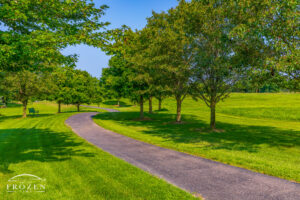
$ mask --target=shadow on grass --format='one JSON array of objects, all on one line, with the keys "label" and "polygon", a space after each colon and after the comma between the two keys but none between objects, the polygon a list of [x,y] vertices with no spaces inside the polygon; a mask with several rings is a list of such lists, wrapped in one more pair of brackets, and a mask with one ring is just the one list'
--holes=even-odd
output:
[{"label": "shadow on grass", "polygon": [[9,103],[5,106],[7,106],[7,108],[13,108],[18,107],[22,107],[22,104],[13,103]]},{"label": "shadow on grass", "polygon": [[[7,116],[3,115],[0,115],[0,122],[7,120],[14,119],[19,119],[17,118],[22,119],[23,119],[22,116],[23,115],[11,115]],[[30,118],[35,118],[44,117],[51,116],[54,114],[31,114],[27,115],[28,120]]]},{"label": "shadow on grass", "polygon": [[[255,152],[259,151],[259,145],[264,145],[280,147],[289,147],[300,146],[300,131],[286,130],[282,130],[274,127],[264,126],[248,126],[217,122],[217,129],[223,129],[225,132],[213,132],[209,131],[207,123],[198,119],[193,115],[182,115],[183,124],[174,124],[175,115],[162,113],[149,115],[147,112],[146,116],[154,120],[150,121],[133,121],[139,116],[139,112],[125,112],[123,113],[105,113],[95,116],[96,120],[98,118],[102,120],[112,120],[125,126],[142,126],[148,128],[141,133],[156,136],[163,138],[165,141],[169,141],[172,143],[183,144],[202,143],[203,145],[198,148],[217,149],[222,149],[240,151]],[[205,147],[203,141],[207,143]]]},{"label": "shadow on grass", "polygon": [[[78,111],[80,112],[76,111],[66,111],[60,112],[63,113],[79,113],[94,112],[101,112],[101,109],[100,108],[96,108],[93,110],[85,109]],[[60,113],[56,113],[59,114],[60,114]],[[99,110],[96,110],[97,109]]]},{"label": "shadow on grass", "polygon": [[[103,102],[104,105],[108,105],[117,106],[118,102],[119,101],[107,101]],[[129,107],[133,105],[128,105],[128,104],[122,101],[120,101],[120,107]]]},{"label": "shadow on grass", "polygon": [[158,112],[169,111],[167,108],[163,108],[159,110],[155,110],[155,112]]},{"label": "shadow on grass", "polygon": [[[88,109],[84,109],[78,112],[79,111],[64,111],[60,113],[46,114],[27,114],[27,117],[28,119],[33,118],[45,117],[52,116],[57,114],[60,115],[58,114],[69,113],[77,113],[94,112],[102,112],[100,111],[92,110]],[[0,113],[0,122],[2,122],[6,120],[15,119],[23,119],[22,116],[23,115],[11,115],[7,116]]]},{"label": "shadow on grass", "polygon": [[70,159],[75,156],[93,157],[93,153],[86,152],[86,150],[79,148],[83,143],[74,140],[70,133],[60,132],[55,132],[49,129],[22,128],[12,129],[0,129],[0,172],[5,173],[10,173],[14,172],[9,169],[10,165],[24,162],[29,161],[50,162],[57,161],[62,161]]}]

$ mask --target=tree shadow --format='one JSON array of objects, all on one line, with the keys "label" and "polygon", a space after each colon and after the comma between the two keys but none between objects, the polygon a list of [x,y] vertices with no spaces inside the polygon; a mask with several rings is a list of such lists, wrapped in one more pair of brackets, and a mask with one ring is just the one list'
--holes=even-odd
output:
[{"label": "tree shadow", "polygon": [[[119,101],[113,101],[115,100],[111,101],[107,101],[103,102],[103,104],[113,106],[117,106],[118,102]],[[120,101],[120,107],[128,107],[133,106],[126,103],[126,102]]]},{"label": "tree shadow", "polygon": [[[2,122],[6,120],[15,119],[22,119],[22,115],[10,115],[8,116],[4,115],[0,115],[0,122]],[[27,118],[32,118],[45,117],[55,115],[53,114],[29,114],[28,113]]]},{"label": "tree shadow", "polygon": [[[92,110],[86,109],[80,110],[79,112],[77,111],[64,111],[60,113],[79,113],[94,112],[101,112],[101,109],[99,108],[95,108],[93,109],[95,110],[90,109]],[[59,113],[58,113],[56,114],[61,114]],[[97,110],[94,109],[99,109]]]},{"label": "tree shadow", "polygon": [[147,128],[141,132],[145,134],[161,137],[166,141],[170,141],[171,143],[184,144],[203,143],[199,148],[216,149],[222,149],[239,151],[256,152],[260,149],[259,145],[265,144],[264,145],[288,148],[296,146],[300,146],[300,131],[288,130],[284,130],[268,126],[253,126],[224,123],[218,122],[217,127],[224,130],[224,132],[213,132],[208,129],[208,124],[201,120],[197,119],[197,116],[191,115],[182,115],[183,124],[177,124],[173,123],[176,115],[163,113],[149,115],[147,112],[146,116],[154,120],[149,121],[135,121],[133,120],[139,116],[139,112],[124,112],[122,113],[106,113],[100,114],[94,117],[103,120],[113,120],[125,126],[142,126]]},{"label": "tree shadow", "polygon": [[18,107],[22,107],[22,104],[12,103],[8,103],[6,106],[6,108],[13,108]]},{"label": "tree shadow", "polygon": [[10,173],[14,172],[9,169],[10,165],[24,162],[29,161],[50,162],[59,161],[64,161],[70,159],[75,156],[89,157],[93,157],[95,155],[89,152],[83,147],[80,146],[84,143],[76,141],[70,133],[62,132],[55,132],[49,129],[23,128],[18,129],[0,129],[0,172],[5,173]]},{"label": "tree shadow", "polygon": [[170,111],[166,108],[163,108],[159,110],[155,110],[155,112],[159,112]]}]

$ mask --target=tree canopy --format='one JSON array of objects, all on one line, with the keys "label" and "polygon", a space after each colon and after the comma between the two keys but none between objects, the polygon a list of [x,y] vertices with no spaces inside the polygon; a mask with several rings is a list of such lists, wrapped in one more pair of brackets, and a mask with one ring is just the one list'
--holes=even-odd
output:
[{"label": "tree canopy", "polygon": [[4,0],[0,0],[0,69],[12,71],[16,71],[25,69],[33,71],[48,68],[62,63],[69,64],[74,62],[74,56],[65,56],[59,51],[69,45],[73,45],[81,43],[97,46],[101,46],[105,39],[103,31],[100,31],[109,23],[104,23],[99,20],[102,16],[107,6],[104,5],[97,8],[93,2],[85,0],[71,1],[62,1],[52,0],[48,1],[32,0],[20,0],[16,1]]}]

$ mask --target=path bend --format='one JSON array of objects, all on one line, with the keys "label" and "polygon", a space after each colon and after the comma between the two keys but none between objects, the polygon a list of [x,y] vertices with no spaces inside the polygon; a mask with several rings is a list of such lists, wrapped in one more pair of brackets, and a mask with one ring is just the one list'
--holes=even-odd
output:
[{"label": "path bend", "polygon": [[262,174],[217,162],[168,149],[149,144],[121,135],[105,129],[93,122],[92,117],[98,113],[82,113],[74,115],[66,120],[66,124],[70,126],[74,132],[91,143],[97,146],[103,150],[130,163],[183,189],[189,192],[199,194],[207,200],[300,200],[300,184],[292,182],[282,179]]}]

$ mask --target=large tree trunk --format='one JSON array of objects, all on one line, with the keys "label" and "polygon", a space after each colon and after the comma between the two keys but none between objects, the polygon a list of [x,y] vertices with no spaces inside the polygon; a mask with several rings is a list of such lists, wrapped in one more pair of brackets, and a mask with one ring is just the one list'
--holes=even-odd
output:
[{"label": "large tree trunk", "polygon": [[157,99],[159,100],[158,109],[159,110],[161,110],[162,104],[162,99],[161,98]]},{"label": "large tree trunk", "polygon": [[210,106],[211,112],[210,127],[211,129],[215,129],[216,127],[215,112],[215,103],[212,103]]},{"label": "large tree trunk", "polygon": [[139,101],[140,105],[140,119],[143,119],[144,117],[144,110],[143,106],[144,108],[143,101],[143,97],[141,94],[140,99],[140,103]]},{"label": "large tree trunk", "polygon": [[61,113],[61,102],[58,102],[58,113]]},{"label": "large tree trunk", "polygon": [[27,116],[27,108],[28,100],[26,100],[22,102],[23,104],[23,118],[26,118]]},{"label": "large tree trunk", "polygon": [[182,102],[180,97],[176,97],[177,105],[177,111],[176,122],[181,122],[181,106]]},{"label": "large tree trunk", "polygon": [[80,104],[77,104],[77,112],[80,112]]},{"label": "large tree trunk", "polygon": [[152,114],[153,113],[152,104],[152,96],[150,96],[149,99],[149,113]]}]

